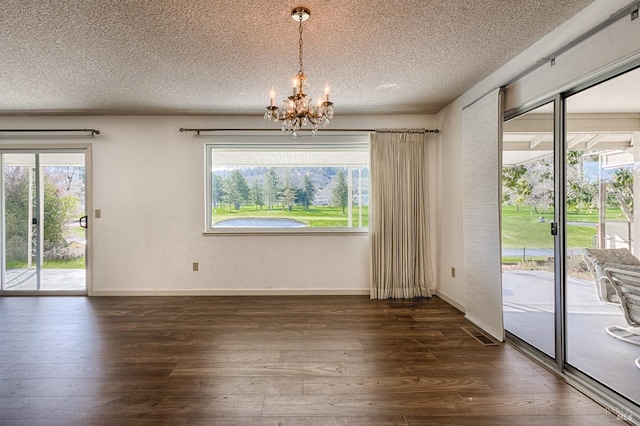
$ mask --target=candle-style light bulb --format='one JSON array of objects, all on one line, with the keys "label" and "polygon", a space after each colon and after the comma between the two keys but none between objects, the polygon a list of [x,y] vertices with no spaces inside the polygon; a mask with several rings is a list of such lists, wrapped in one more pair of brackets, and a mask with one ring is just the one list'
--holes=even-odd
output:
[{"label": "candle-style light bulb", "polygon": [[329,95],[330,89],[328,83],[325,86],[324,90],[325,96],[325,101],[328,102],[329,100]]},{"label": "candle-style light bulb", "polygon": [[273,108],[275,101],[275,91],[272,85],[270,92],[270,104]]},{"label": "candle-style light bulb", "polygon": [[295,96],[296,94],[298,84],[298,80],[297,76],[294,76],[292,80],[293,95]]},{"label": "candle-style light bulb", "polygon": [[318,108],[319,107],[321,107],[323,102],[322,98],[319,94],[317,101]]}]

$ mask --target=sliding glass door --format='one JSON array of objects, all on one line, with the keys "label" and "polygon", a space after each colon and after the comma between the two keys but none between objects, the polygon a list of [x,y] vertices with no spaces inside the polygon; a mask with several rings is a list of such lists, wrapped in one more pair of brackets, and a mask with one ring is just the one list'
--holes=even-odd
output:
[{"label": "sliding glass door", "polygon": [[640,68],[601,82],[595,82],[558,95],[553,101],[523,113],[516,110],[509,112],[503,128],[502,217],[503,316],[508,339],[534,354],[558,371],[566,374],[598,398],[617,407],[617,413],[622,420],[639,419],[640,411],[640,216],[635,211],[635,195],[640,192],[640,99],[633,88],[640,88]]},{"label": "sliding glass door", "polygon": [[2,292],[24,293],[49,291],[60,292],[86,292],[85,154],[81,152],[16,152],[6,151],[0,155],[2,167],[1,203],[2,221],[2,245],[1,256],[2,264],[1,287]]},{"label": "sliding glass door", "polygon": [[[580,92],[566,99],[566,219],[567,248],[566,253],[566,364],[640,405],[640,361],[637,367],[635,360],[640,358],[640,326],[632,319],[640,320],[640,294],[620,294],[598,267],[614,264],[636,264],[636,272],[640,272],[640,251],[639,218],[635,211],[635,195],[640,190],[637,165],[640,160],[640,101],[630,87],[640,87],[640,70],[636,70]],[[631,317],[625,316],[622,304],[631,310]]]},{"label": "sliding glass door", "polygon": [[502,159],[502,254],[503,310],[505,330],[525,342],[539,349],[551,358],[555,358],[555,238],[552,233],[556,228],[554,201],[555,194],[554,187],[555,170],[554,161],[554,103],[551,102],[504,123]]}]

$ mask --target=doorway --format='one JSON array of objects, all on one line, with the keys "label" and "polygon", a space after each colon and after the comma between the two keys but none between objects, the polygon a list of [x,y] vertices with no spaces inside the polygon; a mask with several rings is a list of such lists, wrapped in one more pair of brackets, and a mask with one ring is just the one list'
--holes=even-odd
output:
[{"label": "doorway", "polygon": [[1,178],[0,192],[2,223],[0,240],[2,241],[0,291],[4,294],[39,294],[46,293],[87,294],[87,239],[86,192],[87,175],[86,170],[86,150],[71,150],[41,151],[7,150],[0,153]]},{"label": "doorway", "polygon": [[502,167],[502,256],[503,314],[505,330],[528,344],[537,348],[553,360],[556,356],[555,309],[555,283],[556,267],[555,263],[557,219],[555,205],[554,118],[555,102],[553,101],[504,123],[503,130]]},{"label": "doorway", "polygon": [[[636,194],[640,193],[640,102],[635,94],[640,86],[640,68],[611,71],[603,77],[554,96],[553,101],[524,110],[515,109],[507,112],[503,128],[502,221],[503,315],[508,340],[557,372],[567,376],[594,396],[615,406],[622,420],[637,418],[640,401],[640,330],[637,326],[637,291],[630,292],[610,283],[614,278],[603,277],[607,270],[621,268],[640,274],[640,216],[636,211]],[[597,254],[600,258],[597,269],[592,259]]]},{"label": "doorway", "polygon": [[[640,151],[640,103],[636,94],[640,84],[640,69],[636,69],[566,96],[566,181],[565,185],[566,233],[569,243],[565,255],[566,274],[565,279],[566,309],[565,325],[566,341],[566,366],[600,383],[636,404],[640,405],[640,368],[634,360],[640,360],[640,329],[634,326],[633,316],[626,317],[624,307],[636,309],[629,299],[633,294],[620,297],[617,290],[604,278],[590,270],[585,254],[610,257],[602,267],[618,264],[640,265],[639,225],[640,218],[637,212],[637,195],[640,191],[639,167]],[[628,333],[627,328],[637,333]]]}]

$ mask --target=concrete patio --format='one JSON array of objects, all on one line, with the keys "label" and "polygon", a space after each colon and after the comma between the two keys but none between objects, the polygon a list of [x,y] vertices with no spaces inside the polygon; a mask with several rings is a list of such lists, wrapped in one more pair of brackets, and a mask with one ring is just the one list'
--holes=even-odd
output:
[{"label": "concrete patio", "polygon": [[[627,326],[620,308],[602,303],[597,299],[595,284],[589,281],[571,278],[567,281],[567,361],[572,366],[632,400],[640,405],[640,370],[634,365],[634,360],[640,356],[640,347],[611,337],[605,331],[605,327],[613,325]],[[504,270],[503,275],[503,304],[505,329],[550,355],[554,355],[554,273],[547,271]]]},{"label": "concrete patio", "polygon": [[[86,269],[41,269],[41,286],[40,290],[47,291],[82,291],[86,290]],[[12,269],[5,271],[5,281],[4,290],[9,291],[32,291],[37,290],[36,271],[35,267],[27,269]]]}]

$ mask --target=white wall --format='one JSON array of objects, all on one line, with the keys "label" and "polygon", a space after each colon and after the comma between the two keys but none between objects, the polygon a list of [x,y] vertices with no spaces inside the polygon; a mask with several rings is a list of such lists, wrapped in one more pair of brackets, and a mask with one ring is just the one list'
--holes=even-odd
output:
[{"label": "white wall", "polygon": [[[92,144],[93,167],[93,209],[101,209],[102,217],[89,219],[93,234],[92,243],[91,294],[368,294],[369,282],[368,237],[339,235],[289,236],[204,236],[204,140],[178,130],[182,127],[230,128],[269,127],[260,117],[66,116],[62,117],[0,117],[0,128],[96,128],[102,133],[94,139],[71,140],[67,143]],[[372,116],[336,117],[331,128],[434,127],[437,118],[432,115],[409,116]],[[19,141],[24,144],[60,144],[62,140]],[[17,143],[4,134],[0,147]],[[192,262],[199,262],[199,272],[192,272]]]},{"label": "white wall", "polygon": [[[439,232],[437,265],[439,280],[438,294],[463,311],[465,303],[463,251],[464,243],[462,216],[463,195],[462,144],[462,109],[494,88],[501,87],[529,67],[570,41],[594,27],[614,13],[629,4],[629,0],[597,0],[589,6],[476,85],[441,111],[438,115],[440,134],[439,138],[440,166],[438,197],[439,212],[438,219]],[[632,22],[626,17],[603,33],[588,39],[578,48],[573,49],[557,59],[555,68],[545,65],[534,74],[507,89],[508,108],[527,102],[555,88],[562,87],[579,76],[586,75],[604,64],[629,55],[632,48],[638,49],[640,19]],[[456,268],[455,279],[451,273],[452,266]],[[564,60],[574,54],[575,58]]]}]

